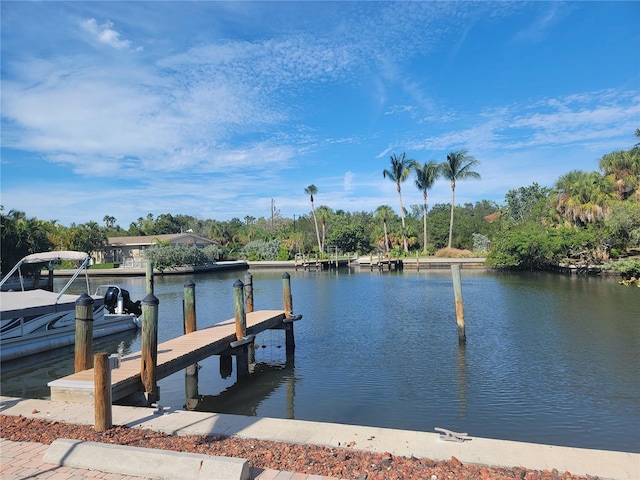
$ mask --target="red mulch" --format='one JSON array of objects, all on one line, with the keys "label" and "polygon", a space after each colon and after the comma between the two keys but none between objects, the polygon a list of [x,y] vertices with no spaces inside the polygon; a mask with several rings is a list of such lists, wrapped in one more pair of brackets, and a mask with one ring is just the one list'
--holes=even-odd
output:
[{"label": "red mulch", "polygon": [[218,436],[175,436],[149,430],[116,426],[105,432],[97,433],[92,426],[70,424],[22,417],[0,415],[0,436],[13,441],[25,441],[49,444],[59,438],[108,443],[220,456],[229,456],[247,459],[250,466],[263,468],[360,480],[455,479],[476,479],[487,480],[510,479],[545,480],[592,480],[598,477],[573,475],[568,472],[528,470],[522,467],[502,468],[464,464],[454,457],[447,461],[435,461],[423,458],[405,457],[361,451],[348,448],[333,448],[315,445],[296,444]]}]

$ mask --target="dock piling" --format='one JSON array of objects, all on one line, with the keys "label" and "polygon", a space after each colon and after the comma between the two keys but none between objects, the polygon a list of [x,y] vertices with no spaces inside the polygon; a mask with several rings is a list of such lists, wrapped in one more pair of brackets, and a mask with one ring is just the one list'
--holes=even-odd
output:
[{"label": "dock piling", "polygon": [[142,328],[141,351],[141,379],[145,394],[146,399],[148,403],[152,403],[158,400],[157,374],[158,336],[158,311],[159,299],[152,294],[148,294],[142,301]]},{"label": "dock piling", "polygon": [[[283,302],[284,306],[285,320],[293,318],[293,306],[291,288],[290,275],[286,272],[282,275],[283,285]],[[287,322],[285,325],[285,343],[287,352],[291,353],[295,348],[295,342],[293,322]]]},{"label": "dock piling", "polygon": [[197,330],[196,313],[195,290],[195,284],[191,279],[184,284],[183,310],[184,330],[185,334],[193,332]]},{"label": "dock piling", "polygon": [[92,368],[93,338],[93,311],[94,299],[86,294],[82,294],[77,300],[75,306],[76,323],[75,324],[75,346],[74,369],[76,373],[82,371],[87,370]]},{"label": "dock piling", "polygon": [[105,352],[101,352],[96,354],[94,358],[94,380],[95,402],[95,424],[94,429],[98,432],[102,432],[113,427],[112,418],[112,401],[111,378],[111,371],[109,358],[109,354]]},{"label": "dock piling", "polygon": [[146,294],[154,294],[154,267],[152,261],[147,261],[145,265],[146,265],[145,279],[146,285]]},{"label": "dock piling", "polygon": [[244,303],[244,284],[238,279],[234,284],[234,304],[235,316],[236,342],[232,342],[231,346],[236,349],[236,362],[238,379],[249,375],[249,366],[248,343],[252,343],[253,339],[247,338],[246,329],[246,315]]},{"label": "dock piling", "polygon": [[461,284],[460,269],[460,265],[456,264],[452,264],[451,267],[453,283],[455,302],[457,323],[459,344],[466,344],[466,338],[464,314],[464,310],[463,306]]},{"label": "dock piling", "polygon": [[246,313],[250,313],[254,311],[254,304],[253,289],[252,274],[248,271],[245,275],[245,285],[244,283],[245,293],[246,305],[245,309]]}]

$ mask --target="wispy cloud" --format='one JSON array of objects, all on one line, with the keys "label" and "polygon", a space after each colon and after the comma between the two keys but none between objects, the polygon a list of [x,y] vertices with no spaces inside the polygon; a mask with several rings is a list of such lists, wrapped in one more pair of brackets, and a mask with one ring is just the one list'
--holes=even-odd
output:
[{"label": "wispy cloud", "polygon": [[569,14],[572,7],[565,2],[540,2],[544,9],[526,28],[519,31],[514,37],[514,41],[536,43],[540,42],[548,35],[550,30]]}]

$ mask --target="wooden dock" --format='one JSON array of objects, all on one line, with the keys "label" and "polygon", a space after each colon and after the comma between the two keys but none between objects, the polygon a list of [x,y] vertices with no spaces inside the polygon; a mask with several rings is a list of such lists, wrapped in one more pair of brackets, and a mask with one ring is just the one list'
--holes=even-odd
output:
[{"label": "wooden dock", "polygon": [[299,268],[303,268],[305,270],[328,270],[338,268],[350,267],[352,262],[352,258],[342,259],[319,259],[306,257],[300,259],[296,258],[294,265],[296,270]]},{"label": "wooden dock", "polygon": [[[157,346],[157,380],[166,377],[210,356],[230,353],[230,343],[236,341],[235,319],[232,318],[209,327],[169,340]],[[94,369],[89,369],[49,382],[52,401],[83,403],[94,404]],[[122,357],[120,367],[111,371],[111,380],[112,400],[116,401],[137,393],[144,391],[141,379],[141,352],[137,352]],[[246,313],[247,335],[256,334],[269,329],[283,329],[292,328],[292,324],[285,322],[285,312],[281,310],[264,310]]]}]

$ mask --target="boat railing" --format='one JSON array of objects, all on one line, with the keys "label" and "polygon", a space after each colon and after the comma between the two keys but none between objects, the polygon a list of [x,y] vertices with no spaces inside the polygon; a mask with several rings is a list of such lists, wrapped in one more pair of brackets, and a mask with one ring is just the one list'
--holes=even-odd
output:
[{"label": "boat railing", "polygon": [[66,284],[61,290],[58,295],[56,299],[56,305],[62,296],[68,289],[75,279],[78,277],[82,270],[85,270],[86,290],[88,295],[90,291],[89,278],[87,270],[90,261],[90,257],[87,257]]}]

